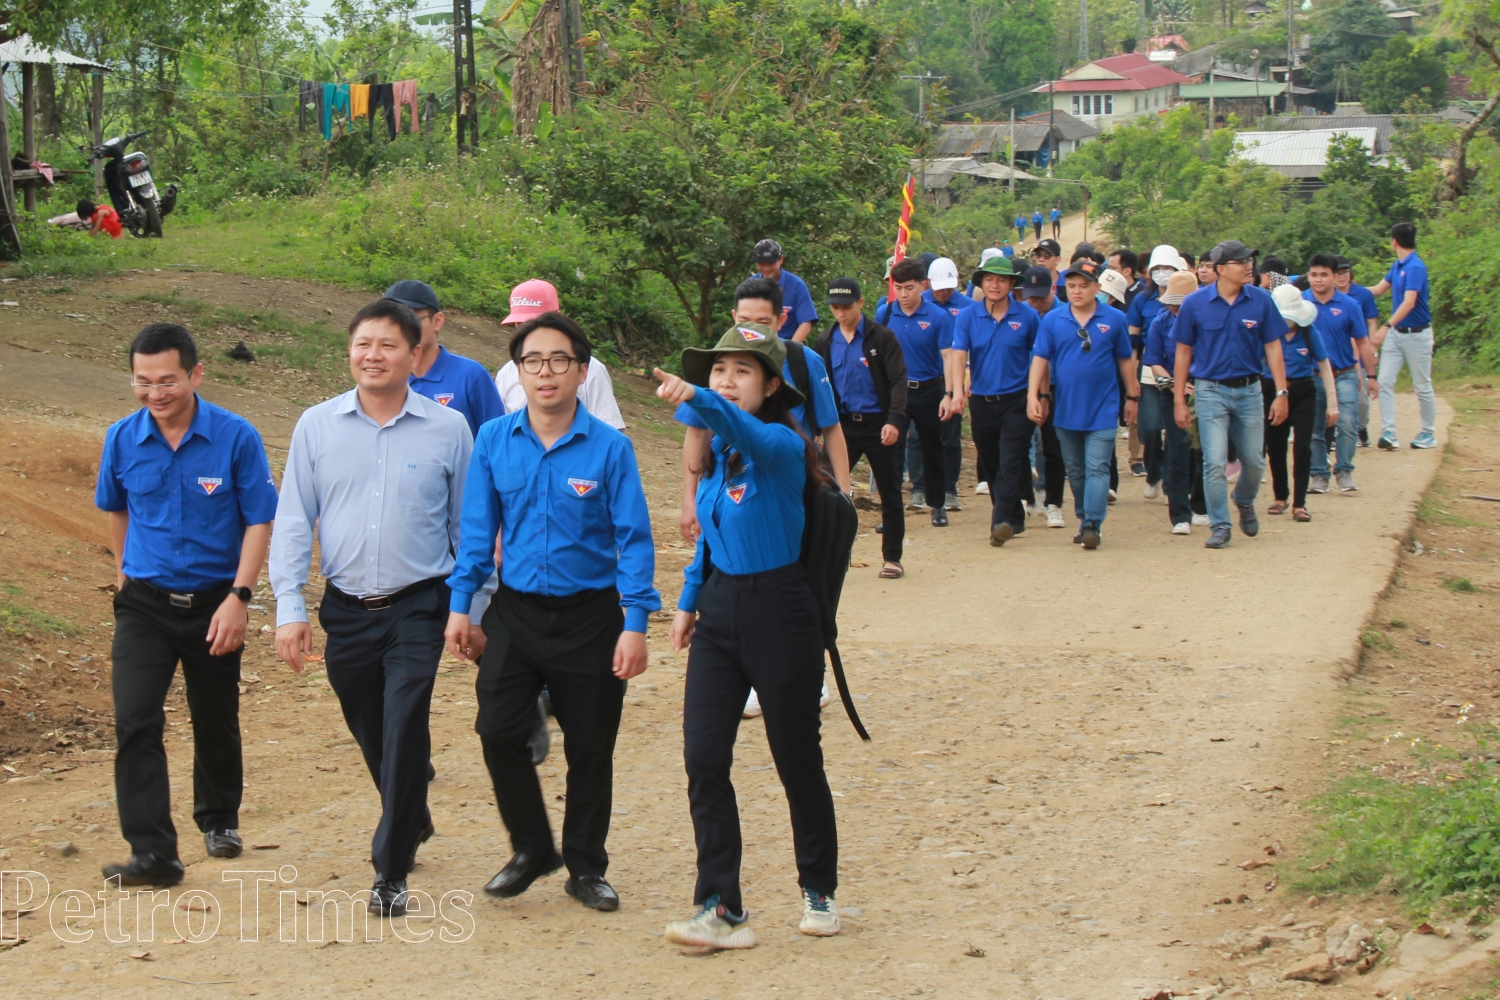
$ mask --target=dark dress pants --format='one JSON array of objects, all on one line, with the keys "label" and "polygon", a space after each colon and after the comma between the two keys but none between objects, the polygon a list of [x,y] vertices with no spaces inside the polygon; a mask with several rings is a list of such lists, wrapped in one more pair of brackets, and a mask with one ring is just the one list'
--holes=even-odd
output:
[{"label": "dark dress pants", "polygon": [[832,897],[837,889],[838,844],[834,806],[823,765],[819,701],[824,673],[821,631],[814,601],[799,562],[775,570],[736,577],[712,570],[698,597],[699,617],[691,644],[685,684],[684,751],[690,806],[698,852],[695,904],[717,895],[730,912],[742,912],[740,873],[743,848],[736,795],[730,778],[735,740],[745,702],[752,687],[758,694],[771,753],[788,802],[800,886]]},{"label": "dark dress pants", "polygon": [[[1151,413],[1151,426],[1161,428],[1165,435],[1163,456],[1160,461],[1162,487],[1168,500],[1169,520],[1172,525],[1190,522],[1192,513],[1190,497],[1191,491],[1191,466],[1193,453],[1188,431],[1177,426],[1175,419],[1175,398],[1172,390],[1142,384],[1141,423],[1143,436],[1148,425],[1147,414]],[[1197,464],[1201,498],[1201,455]],[[1154,429],[1150,432],[1154,436],[1158,433]]]},{"label": "dark dress pants", "polygon": [[882,542],[882,556],[885,561],[900,563],[903,554],[904,532],[904,517],[900,478],[896,465],[897,445],[881,444],[880,436],[885,420],[882,414],[844,414],[840,420],[849,454],[849,464],[852,469],[862,455],[869,460],[881,500],[883,525]]},{"label": "dark dress pants", "polygon": [[915,429],[922,457],[921,484],[913,478],[913,490],[921,489],[929,505],[942,505],[948,493],[956,492],[956,482],[947,482],[947,467],[944,460],[943,443],[944,422],[939,418],[939,408],[944,398],[944,380],[939,378],[922,384],[920,388],[908,388],[908,406],[909,426],[898,443],[904,465],[905,435]]},{"label": "dark dress pants", "polygon": [[544,685],[548,689],[553,712],[563,732],[567,775],[561,854],[572,876],[605,876],[609,860],[606,848],[612,805],[613,758],[627,683],[612,673],[614,652],[625,623],[618,592],[612,588],[559,597],[522,593],[501,585],[482,622],[488,639],[476,683],[478,710],[476,724],[501,817],[509,833],[513,850],[539,859],[555,853],[553,836],[529,741],[536,726],[536,702]]},{"label": "dark dress pants", "polygon": [[1025,530],[1025,512],[1020,499],[1030,495],[1029,443],[1035,426],[1027,417],[1027,394],[1025,390],[1002,395],[971,397],[972,432],[977,454],[983,456],[986,467],[994,470],[989,482],[992,505],[992,527],[1006,521],[1019,531]]},{"label": "dark dress pants", "polygon": [[1311,467],[1311,443],[1314,435],[1322,430],[1316,427],[1316,386],[1313,377],[1288,379],[1289,418],[1278,426],[1270,423],[1270,410],[1276,391],[1274,380],[1263,378],[1262,383],[1266,411],[1265,444],[1275,499],[1285,502],[1289,497],[1286,454],[1288,441],[1291,437],[1293,456],[1292,505],[1295,509],[1305,507]]},{"label": "dark dress pants", "polygon": [[388,607],[372,611],[328,585],[318,610],[319,621],[327,636],[326,661],[328,679],[381,797],[382,815],[372,839],[371,860],[379,876],[389,879],[405,879],[414,863],[419,834],[432,822],[427,806],[428,768],[431,752],[429,721],[432,690],[443,647],[449,606],[449,587],[439,578],[393,599]]},{"label": "dark dress pants", "polygon": [[114,598],[115,629],[112,644],[112,682],[116,735],[115,783],[122,834],[135,854],[148,853],[163,861],[178,859],[177,833],[171,817],[168,765],[164,744],[165,719],[164,702],[181,661],[194,741],[194,820],[200,830],[237,829],[243,784],[242,742],[239,720],[239,685],[242,648],[221,656],[211,656],[206,638],[212,616],[228,593],[228,585],[194,596],[192,608],[172,606],[168,594],[140,581],[129,580]]},{"label": "dark dress pants", "polygon": [[1054,423],[1054,408],[1049,406],[1046,419],[1041,426],[1043,495],[1042,504],[1062,508],[1064,482],[1066,482],[1066,468]]}]

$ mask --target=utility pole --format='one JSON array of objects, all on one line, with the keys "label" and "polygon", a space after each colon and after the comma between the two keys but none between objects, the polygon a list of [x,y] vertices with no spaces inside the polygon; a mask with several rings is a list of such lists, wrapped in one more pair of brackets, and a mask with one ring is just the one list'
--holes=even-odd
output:
[{"label": "utility pole", "polygon": [[1215,127],[1216,118],[1215,111],[1214,72],[1214,65],[1215,57],[1211,57],[1211,61],[1209,69],[1209,108],[1210,114],[1209,131],[1212,132]]},{"label": "utility pole", "polygon": [[1049,133],[1048,137],[1049,151],[1047,170],[1047,175],[1051,177],[1057,153],[1055,117],[1055,81],[1049,79]]},{"label": "utility pole", "polygon": [[1016,112],[1013,107],[1010,111],[1010,132],[1008,148],[1008,163],[1011,173],[1008,179],[1008,188],[1011,195],[1015,193],[1015,177],[1014,173],[1015,151],[1015,134]]},{"label": "utility pole", "polygon": [[1079,47],[1079,63],[1083,64],[1089,62],[1089,33],[1087,0],[1080,0],[1080,24]]},{"label": "utility pole", "polygon": [[1287,114],[1292,114],[1294,106],[1292,87],[1295,51],[1294,42],[1294,22],[1295,0],[1286,0],[1288,17],[1287,66],[1286,78],[1285,109]]},{"label": "utility pole", "polygon": [[454,0],[453,10],[455,89],[455,115],[457,148],[460,154],[477,150],[479,140],[477,110],[474,104],[475,69],[474,62],[473,25],[471,0]]},{"label": "utility pole", "polygon": [[575,95],[587,77],[583,49],[580,43],[583,37],[580,5],[579,0],[563,0],[563,25],[569,72]]},{"label": "utility pole", "polygon": [[1144,45],[1145,52],[1149,53],[1150,49],[1146,12],[1146,0],[1138,0],[1137,51],[1141,50]]},{"label": "utility pole", "polygon": [[919,110],[918,114],[919,126],[925,129],[926,122],[925,84],[939,82],[947,78],[943,76],[936,76],[927,71],[920,75],[902,75],[902,79],[916,80],[919,86]]}]

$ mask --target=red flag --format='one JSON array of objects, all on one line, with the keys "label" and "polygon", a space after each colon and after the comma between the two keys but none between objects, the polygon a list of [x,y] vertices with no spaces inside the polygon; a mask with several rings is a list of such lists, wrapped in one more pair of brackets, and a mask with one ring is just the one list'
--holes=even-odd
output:
[{"label": "red flag", "polygon": [[[910,173],[902,189],[903,204],[898,226],[898,233],[894,249],[892,266],[905,258],[910,234],[910,221],[914,206],[915,178]],[[894,282],[888,279],[888,301],[895,299]]]}]

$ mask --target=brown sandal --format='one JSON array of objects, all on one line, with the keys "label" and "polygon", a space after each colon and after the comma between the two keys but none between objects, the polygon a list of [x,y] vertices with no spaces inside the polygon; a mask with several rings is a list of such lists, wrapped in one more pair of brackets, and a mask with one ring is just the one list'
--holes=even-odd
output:
[{"label": "brown sandal", "polygon": [[1281,500],[1275,500],[1267,509],[1268,515],[1279,515],[1285,512],[1288,506],[1287,501]]},{"label": "brown sandal", "polygon": [[904,570],[899,563],[888,563],[882,567],[878,574],[878,578],[883,579],[901,579],[904,575]]},{"label": "brown sandal", "polygon": [[1293,520],[1297,522],[1309,522],[1312,520],[1310,512],[1305,508],[1294,508],[1293,513]]}]

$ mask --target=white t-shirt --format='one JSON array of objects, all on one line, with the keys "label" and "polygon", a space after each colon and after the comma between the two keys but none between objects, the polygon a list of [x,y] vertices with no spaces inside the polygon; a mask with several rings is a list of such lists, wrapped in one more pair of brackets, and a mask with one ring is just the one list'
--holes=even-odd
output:
[{"label": "white t-shirt", "polygon": [[[590,414],[622,432],[626,426],[613,393],[611,378],[605,363],[595,358],[590,360],[586,377],[579,394],[579,399]],[[526,406],[525,392],[519,383],[517,364],[509,360],[496,374],[496,384],[508,414]]]}]

